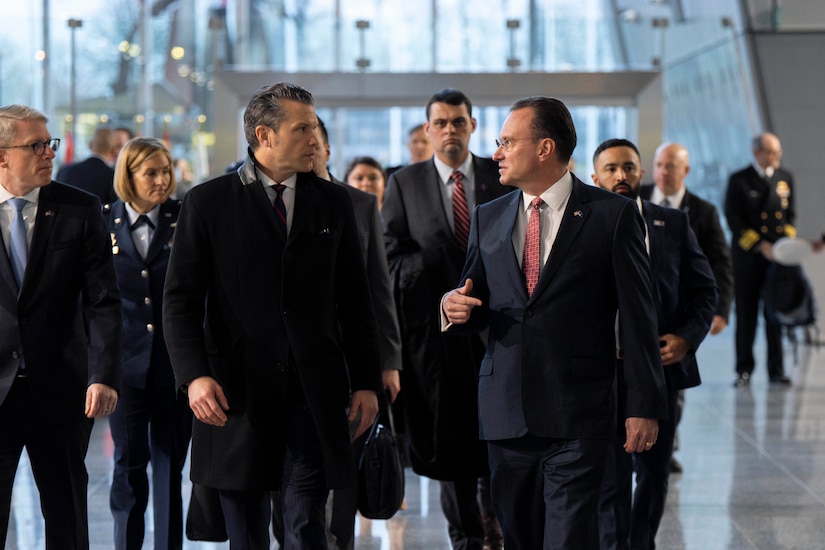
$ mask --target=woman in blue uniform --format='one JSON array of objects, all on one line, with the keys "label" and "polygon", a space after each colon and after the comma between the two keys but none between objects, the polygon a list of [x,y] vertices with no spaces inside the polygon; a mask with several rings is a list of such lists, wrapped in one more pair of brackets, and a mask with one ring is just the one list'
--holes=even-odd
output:
[{"label": "woman in blue uniform", "polygon": [[192,415],[185,395],[176,393],[173,374],[164,339],[161,312],[163,287],[181,201],[169,198],[176,186],[171,156],[161,141],[154,138],[138,137],[127,142],[117,159],[114,182],[118,199],[106,211],[112,243],[112,249],[122,301],[123,320],[122,385],[118,406],[109,420],[114,446],[114,470],[109,504],[114,518],[115,549],[141,549],[144,537],[144,516],[150,494],[147,467],[151,462],[154,523],[154,548],[181,549],[183,533],[181,479],[192,428]]}]

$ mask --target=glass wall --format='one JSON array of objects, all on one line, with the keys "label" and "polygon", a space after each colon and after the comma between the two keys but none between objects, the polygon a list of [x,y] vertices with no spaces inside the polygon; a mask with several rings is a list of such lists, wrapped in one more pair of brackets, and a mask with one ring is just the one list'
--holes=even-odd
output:
[{"label": "glass wall", "polygon": [[[215,70],[354,73],[363,72],[433,73],[578,72],[650,69],[661,61],[667,32],[642,19],[614,15],[614,3],[606,0],[432,0],[417,2],[394,0],[49,0],[6,5],[0,24],[0,103],[27,103],[48,113],[53,134],[75,140],[76,159],[87,155],[86,145],[96,125],[126,126],[167,140],[176,157],[188,157],[198,180],[208,177],[209,153],[214,136],[212,95]],[[421,108],[383,106],[368,110],[329,106],[335,173],[340,173],[347,158],[370,151],[389,165],[407,161],[406,130],[423,119],[423,97]],[[617,136],[636,138],[635,109],[604,105],[574,109],[581,142],[574,155],[581,174],[589,172],[589,153],[602,138]],[[479,128],[470,146],[479,154],[490,154],[507,105],[478,105]],[[704,69],[701,60],[694,66],[673,60],[669,89],[679,89],[680,70],[693,74]],[[668,130],[676,140],[683,126],[673,114]],[[692,96],[697,103],[708,98]],[[81,22],[70,27],[69,19]]]}]

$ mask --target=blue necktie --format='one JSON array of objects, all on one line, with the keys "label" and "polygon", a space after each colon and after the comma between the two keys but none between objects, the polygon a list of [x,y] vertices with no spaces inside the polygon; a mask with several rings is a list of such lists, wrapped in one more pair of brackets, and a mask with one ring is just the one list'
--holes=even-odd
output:
[{"label": "blue necktie", "polygon": [[7,201],[14,207],[14,215],[11,226],[10,235],[10,259],[13,272],[19,288],[21,288],[26,265],[28,252],[26,224],[23,217],[23,209],[28,201],[22,198],[12,198]]}]

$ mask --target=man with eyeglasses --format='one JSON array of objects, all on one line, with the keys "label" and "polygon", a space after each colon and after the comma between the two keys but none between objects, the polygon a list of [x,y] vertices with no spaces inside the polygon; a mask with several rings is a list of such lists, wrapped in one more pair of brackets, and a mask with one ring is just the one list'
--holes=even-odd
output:
[{"label": "man with eyeglasses", "polygon": [[111,242],[102,217],[99,199],[72,187],[51,180],[52,164],[61,140],[50,138],[45,115],[27,106],[13,105],[0,108],[0,232],[8,257],[0,260],[0,471],[0,545],[5,545],[10,513],[12,487],[22,450],[26,448],[39,492],[45,523],[46,548],[89,548],[87,513],[87,473],[84,462],[94,419],[113,413],[118,395],[121,331],[121,305],[112,259]]},{"label": "man with eyeglasses", "polygon": [[[478,391],[480,435],[487,442],[492,474],[492,501],[504,535],[506,550],[563,549],[599,549],[597,505],[610,441],[616,435],[616,382],[623,383],[627,436],[624,446],[626,453],[648,451],[657,443],[658,419],[667,417],[664,376],[659,355],[656,314],[642,220],[633,201],[583,183],[566,169],[576,142],[576,132],[566,105],[552,98],[534,97],[516,101],[504,123],[495,155],[503,183],[521,190],[480,206],[474,211],[466,261],[460,285],[442,300],[443,330],[463,334],[488,330],[489,341],[479,374]],[[624,370],[617,370],[617,343],[624,352]]]},{"label": "man with eyeglasses", "polygon": [[[447,87],[435,93],[427,102],[425,130],[436,151],[431,159],[412,164],[392,174],[389,180],[382,209],[388,258],[402,335],[403,360],[401,406],[412,469],[418,474],[441,481],[441,502],[454,548],[481,549],[485,542],[494,550],[501,547],[499,529],[489,502],[487,454],[485,444],[478,439],[477,392],[478,369],[484,352],[484,343],[478,335],[454,337],[440,333],[437,304],[443,294],[456,285],[465,256],[472,208],[513,190],[500,184],[496,162],[470,154],[468,145],[477,123],[472,116],[472,104],[465,94]],[[479,495],[479,478],[483,486]]]}]

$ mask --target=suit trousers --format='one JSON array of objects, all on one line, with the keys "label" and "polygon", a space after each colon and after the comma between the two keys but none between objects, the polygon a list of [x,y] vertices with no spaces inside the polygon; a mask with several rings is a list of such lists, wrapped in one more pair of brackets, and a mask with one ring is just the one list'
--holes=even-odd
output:
[{"label": "suit trousers", "polygon": [[26,378],[17,377],[0,407],[0,496],[0,546],[5,547],[10,514],[12,488],[23,448],[27,450],[34,478],[38,488],[45,522],[46,547],[52,550],[89,549],[87,499],[88,474],[84,462],[94,421],[84,418],[64,424],[43,421],[38,411],[38,406]]},{"label": "suit trousers", "polygon": [[221,502],[224,512],[231,550],[269,550],[270,499],[279,494],[283,534],[283,549],[288,550],[311,550],[327,548],[325,529],[325,505],[328,493],[324,471],[322,451],[312,416],[300,390],[300,386],[296,383],[289,400],[289,407],[286,448],[280,491],[220,491]]},{"label": "suit trousers", "polygon": [[192,430],[192,415],[186,396],[176,392],[174,386],[149,387],[145,389],[122,386],[116,411],[108,418],[114,445],[114,467],[110,497],[110,506],[114,519],[114,547],[119,550],[140,550],[143,544],[145,527],[144,518],[149,496],[149,486],[147,467],[151,461],[154,522],[154,547],[172,549],[182,548],[183,526],[181,489],[182,474]]},{"label": "suit trousers", "polygon": [[608,439],[567,439],[541,438],[529,435],[520,438],[488,442],[490,462],[492,502],[504,536],[504,547],[508,550],[559,550],[563,549],[594,550],[599,549],[598,522],[598,507],[600,488],[604,473]]},{"label": "suit trousers", "polygon": [[[770,264],[761,254],[743,252],[734,245],[732,255],[734,270],[734,282],[736,325],[735,329],[736,365],[737,373],[753,373],[755,366],[755,361],[753,349],[757,326],[762,287]],[[772,320],[765,310],[763,302],[762,312],[764,320],[767,345],[767,361],[768,373],[770,377],[784,376],[781,326]]]},{"label": "suit trousers", "polygon": [[448,530],[453,550],[481,550],[484,540],[484,533],[482,517],[479,501],[479,478],[473,474],[452,480],[452,481],[440,481],[440,498],[442,510],[448,523]]},{"label": "suit trousers", "polygon": [[[676,424],[675,420],[679,392],[671,389],[667,396],[668,400],[669,420],[660,420],[657,442],[648,452],[628,454],[623,448],[624,438],[615,438],[610,444],[607,455],[608,462],[603,482],[599,508],[599,528],[602,550],[645,549],[655,549],[655,538],[665,509],[670,471],[669,464],[673,449]],[[633,472],[636,471],[636,489],[632,492]]]}]

